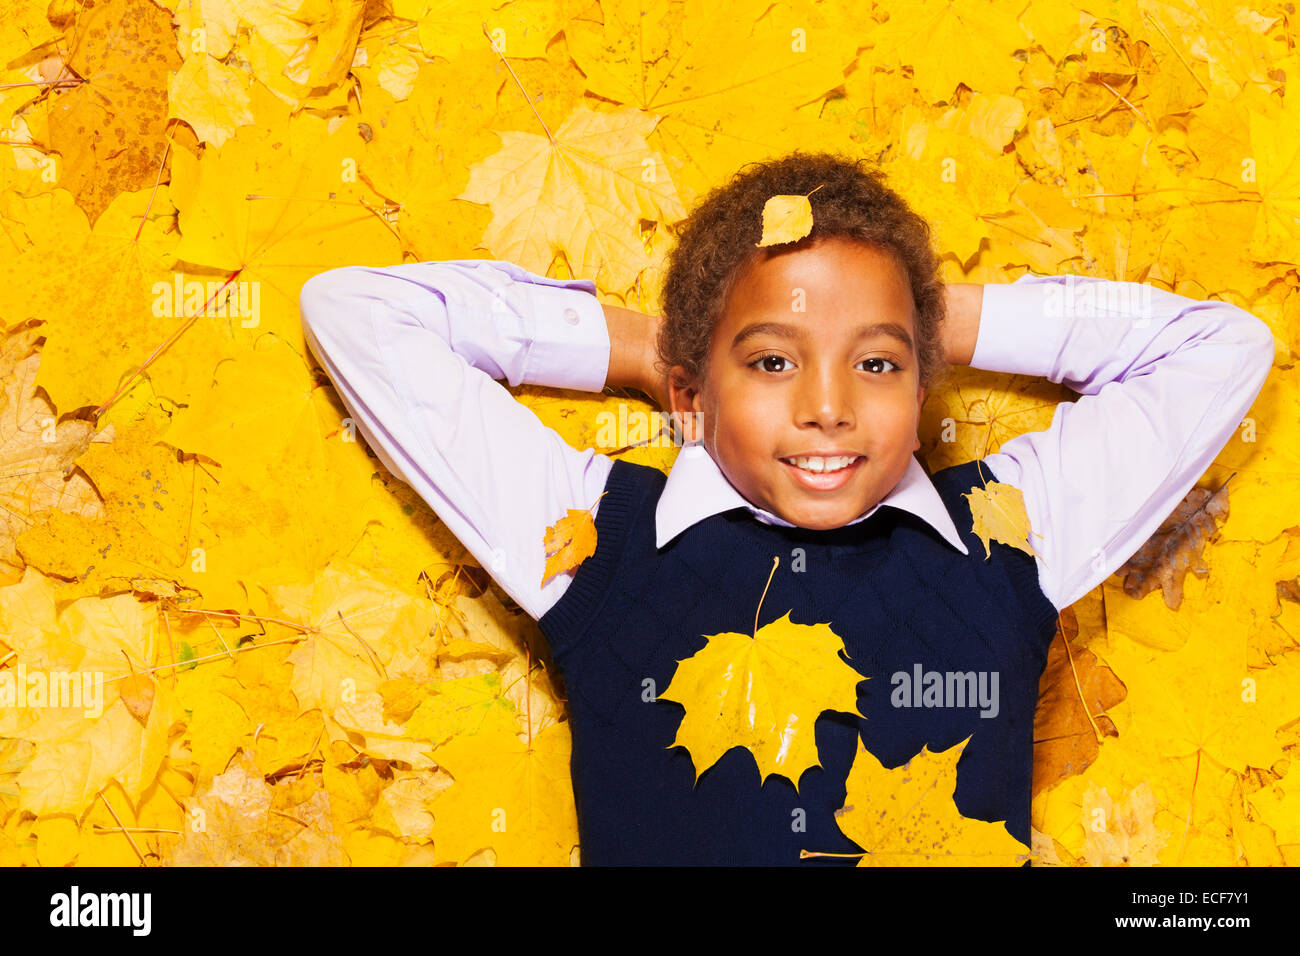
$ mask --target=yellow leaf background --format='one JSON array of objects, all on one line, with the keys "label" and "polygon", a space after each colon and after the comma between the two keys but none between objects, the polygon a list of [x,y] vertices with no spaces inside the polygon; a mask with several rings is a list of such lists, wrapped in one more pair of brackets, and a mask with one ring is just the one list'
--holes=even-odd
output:
[{"label": "yellow leaf background", "polygon": [[[0,271],[0,363],[0,671],[71,668],[105,676],[101,714],[54,708],[0,712],[0,863],[33,865],[571,863],[581,858],[567,777],[568,720],[543,639],[416,496],[369,455],[303,342],[296,294],[307,277],[332,267],[476,256],[509,259],[540,273],[595,278],[603,299],[654,313],[674,221],[743,164],[808,148],[872,158],[934,227],[947,281],[1008,282],[1029,270],[1150,282],[1195,298],[1222,297],[1259,314],[1275,331],[1277,365],[1248,418],[1200,482],[1215,491],[1233,471],[1230,517],[1203,548],[1209,575],[1187,577],[1176,610],[1159,593],[1132,599],[1116,576],[1073,605],[1072,656],[1124,684],[1087,766],[1056,760],[1032,804],[1036,863],[1055,865],[1263,865],[1300,863],[1299,525],[1294,509],[1300,465],[1300,276],[1292,257],[1300,234],[1300,94],[1285,87],[1300,71],[1298,20],[1280,10],[1124,0],[1105,6],[966,0],[927,6],[632,0],[447,7],[420,0],[299,4],[90,0],[78,5],[17,4],[0,30]],[[922,458],[932,470],[995,452],[1010,436],[1044,428],[1068,390],[1041,380],[962,369],[924,407]],[[517,387],[513,393],[579,449],[595,445],[596,415],[637,397]],[[613,454],[667,470],[674,450],[645,443]]]}]

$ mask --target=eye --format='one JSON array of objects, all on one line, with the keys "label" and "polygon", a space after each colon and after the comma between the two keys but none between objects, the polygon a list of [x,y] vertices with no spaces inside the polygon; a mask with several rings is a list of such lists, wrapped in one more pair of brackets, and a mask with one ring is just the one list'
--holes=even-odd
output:
[{"label": "eye", "polygon": [[[756,367],[761,363],[768,360],[775,360],[781,362],[790,362],[785,357],[774,353],[769,353],[760,356],[752,362],[748,363],[750,367]],[[762,371],[777,372],[784,371],[787,369],[781,368],[774,369],[764,367]]]},{"label": "eye", "polygon": [[[901,371],[900,367],[895,363],[887,359],[877,357],[874,357],[863,360],[864,363],[869,362],[879,362],[884,363],[892,367],[892,371]],[[887,374],[885,371],[879,374]]]}]

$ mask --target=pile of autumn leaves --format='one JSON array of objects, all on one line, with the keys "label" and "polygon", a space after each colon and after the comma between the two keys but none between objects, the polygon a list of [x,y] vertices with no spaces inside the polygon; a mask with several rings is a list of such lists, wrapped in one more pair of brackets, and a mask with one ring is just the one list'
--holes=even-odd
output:
[{"label": "pile of autumn leaves", "polygon": [[[649,311],[671,221],[764,145],[772,155],[808,143],[889,156],[889,180],[942,227],[940,243],[981,282],[1087,262],[1096,275],[1125,275],[1149,259],[1156,282],[1193,274],[1210,289],[1240,290],[1294,347],[1287,263],[1295,188],[1284,176],[1286,140],[1252,53],[1278,19],[1236,36],[1241,57],[1212,37],[1213,70],[1195,55],[1200,27],[1158,2],[1144,8],[1177,41],[1186,36],[1198,84],[1155,68],[1146,42],[1098,44],[1091,27],[1037,5],[962,35],[973,55],[926,59],[926,45],[953,32],[909,12],[850,30],[793,6],[673,4],[663,17],[606,0],[602,22],[560,5],[502,7],[511,71],[472,18],[394,0],[393,16],[369,21],[359,0],[288,12],[270,6],[62,1],[16,8],[0,40],[0,118],[13,133],[0,155],[0,208],[13,249],[0,290],[0,412],[0,671],[103,673],[103,709],[0,708],[0,864],[337,863],[400,865],[576,861],[565,707],[536,625],[508,603],[424,503],[368,456],[302,343],[296,295],[307,277],[332,266],[488,255],[551,273],[556,252],[603,290],[637,289]],[[1300,472],[1297,373],[1283,361],[1256,406],[1260,438],[1232,442],[1215,463],[1212,490],[1234,471],[1231,519],[1202,492],[1144,560],[1068,609],[1048,660],[1036,730],[1033,850],[1039,863],[1266,865],[1300,860],[1300,731],[1294,482]],[[1045,428],[1061,387],[984,374],[963,377],[927,403],[924,437],[957,420],[957,437],[922,449],[930,470],[984,456],[1013,434]],[[844,831],[888,861],[901,816],[913,810],[959,849],[1012,863],[1026,850],[955,816],[950,791],[959,749],[915,757],[910,772],[930,785],[921,804],[863,752],[848,784],[890,794],[882,832],[845,813]],[[595,416],[626,399],[522,387],[511,391],[576,448],[592,447]],[[683,741],[700,771],[740,728],[693,729],[704,712],[683,695]],[[255,325],[201,313],[244,281],[259,284],[263,312]],[[624,38],[648,28],[671,55],[641,64],[622,54]],[[1231,236],[1253,263],[1189,248],[1185,236]],[[772,229],[798,230],[807,197],[777,197]],[[768,639],[811,639],[770,624],[731,649],[759,654]],[[202,290],[160,311],[155,286],[178,278]],[[1158,205],[1186,190],[1194,156],[1205,204]],[[619,456],[668,469],[672,450],[645,446]],[[1259,159],[1259,183],[1228,189],[1246,152]],[[1127,112],[1190,118],[1154,134]],[[816,57],[791,53],[791,27],[809,28]],[[842,673],[826,706],[851,711]],[[944,157],[957,159],[958,177],[935,189]],[[42,88],[19,85],[71,76],[85,82]],[[691,660],[705,672],[722,643]],[[1024,540],[1016,521],[993,538]]]}]

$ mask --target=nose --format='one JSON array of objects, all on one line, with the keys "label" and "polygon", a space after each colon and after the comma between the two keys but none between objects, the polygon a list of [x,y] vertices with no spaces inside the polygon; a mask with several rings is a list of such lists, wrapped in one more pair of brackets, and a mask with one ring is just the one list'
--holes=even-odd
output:
[{"label": "nose", "polygon": [[835,368],[824,366],[800,377],[796,391],[796,422],[801,427],[817,426],[826,431],[852,427],[854,423],[851,378]]}]

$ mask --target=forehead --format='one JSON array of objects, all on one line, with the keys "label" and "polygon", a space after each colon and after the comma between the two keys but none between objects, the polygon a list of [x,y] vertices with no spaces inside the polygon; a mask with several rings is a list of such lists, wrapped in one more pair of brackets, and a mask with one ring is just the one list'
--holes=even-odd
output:
[{"label": "forehead", "polygon": [[907,275],[892,253],[863,243],[834,237],[798,249],[776,252],[753,262],[738,276],[721,317],[721,324],[736,327],[759,312],[780,312],[788,315],[797,300],[809,316],[828,313],[870,319],[887,318],[912,324],[915,307]]}]

